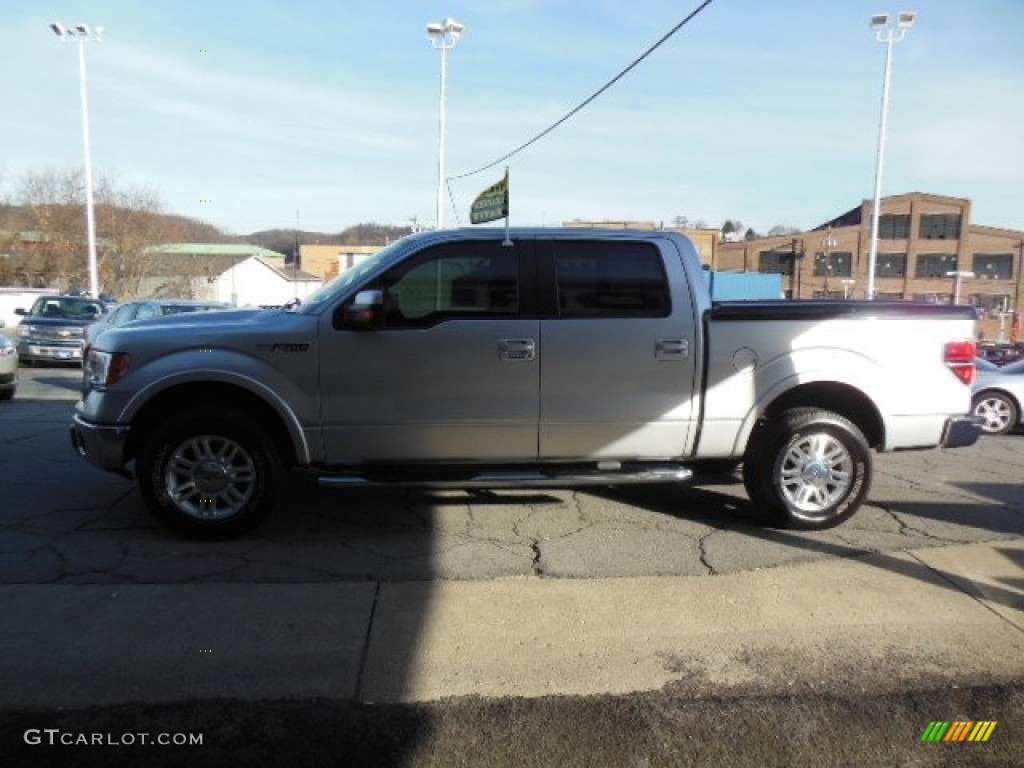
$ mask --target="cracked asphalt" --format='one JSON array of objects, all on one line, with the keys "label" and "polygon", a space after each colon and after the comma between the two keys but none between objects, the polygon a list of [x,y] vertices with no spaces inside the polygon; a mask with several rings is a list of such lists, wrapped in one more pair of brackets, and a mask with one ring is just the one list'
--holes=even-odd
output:
[{"label": "cracked asphalt", "polygon": [[188,542],[165,531],[147,514],[132,482],[91,468],[71,451],[67,431],[80,374],[69,368],[24,369],[17,399],[0,405],[0,584],[201,583],[313,583],[339,581],[478,580],[525,576],[568,579],[662,575],[710,575],[740,572],[797,563],[948,544],[1012,539],[1024,535],[1024,435],[987,438],[969,449],[876,455],[876,478],[867,503],[853,519],[837,529],[818,533],[771,530],[755,524],[738,475],[707,477],[690,486],[653,486],[575,491],[388,492],[320,489],[310,477],[296,472],[273,518],[253,534],[226,542]]}]

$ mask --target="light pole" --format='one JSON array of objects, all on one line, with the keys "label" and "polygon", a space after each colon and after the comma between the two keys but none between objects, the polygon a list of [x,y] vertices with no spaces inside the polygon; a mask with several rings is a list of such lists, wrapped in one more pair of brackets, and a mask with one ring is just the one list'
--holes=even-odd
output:
[{"label": "light pole", "polygon": [[871,27],[875,32],[878,41],[886,44],[886,50],[878,143],[877,147],[871,236],[866,293],[865,298],[873,301],[875,282],[875,267],[877,256],[882,180],[886,131],[887,123],[891,65],[893,44],[903,40],[916,18],[916,12],[902,12],[897,15],[895,25],[890,23],[890,16],[886,14],[871,16]]},{"label": "light pole", "polygon": [[446,87],[446,65],[447,51],[455,46],[464,30],[465,26],[450,18],[446,18],[443,22],[427,24],[428,36],[433,47],[440,50],[441,55],[440,74],[439,138],[438,165],[438,176],[436,218],[436,228],[443,229],[444,192],[445,174],[445,109]]},{"label": "light pole", "polygon": [[98,275],[96,249],[94,201],[88,112],[85,55],[85,45],[86,41],[102,42],[103,26],[92,29],[87,24],[80,24],[70,30],[57,22],[50,25],[54,33],[64,41],[77,40],[79,44],[80,93],[81,99],[85,173],[87,230],[89,282],[91,295],[95,298],[99,296]]},{"label": "light pole", "polygon": [[955,270],[946,272],[946,277],[950,277],[954,279],[953,305],[958,305],[960,298],[961,282],[963,278],[975,279],[975,272],[964,270]]},{"label": "light pole", "polygon": [[830,298],[829,291],[829,280],[833,267],[831,261],[831,249],[837,245],[837,241],[832,237],[830,229],[826,231],[826,237],[820,241],[824,249],[824,293],[826,299]]}]

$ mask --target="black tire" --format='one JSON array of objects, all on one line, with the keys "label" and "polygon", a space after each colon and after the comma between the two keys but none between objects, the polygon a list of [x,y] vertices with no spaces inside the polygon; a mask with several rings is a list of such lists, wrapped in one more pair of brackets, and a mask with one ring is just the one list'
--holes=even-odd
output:
[{"label": "black tire", "polygon": [[975,395],[972,402],[972,413],[983,420],[981,427],[983,433],[987,435],[1000,435],[1008,433],[1016,426],[1019,420],[1019,412],[1016,403],[1007,394],[997,391],[987,391]]},{"label": "black tire", "polygon": [[243,414],[219,409],[201,409],[185,412],[169,419],[159,427],[140,453],[136,463],[136,477],[145,506],[166,526],[191,539],[223,539],[251,530],[261,523],[273,508],[283,477],[280,455],[264,432]]},{"label": "black tire", "polygon": [[861,431],[848,419],[829,411],[813,408],[794,408],[781,413],[778,417],[759,423],[749,441],[743,464],[743,479],[748,494],[758,513],[767,522],[782,528],[818,530],[836,526],[853,515],[866,497],[872,478],[872,460],[870,448]]}]

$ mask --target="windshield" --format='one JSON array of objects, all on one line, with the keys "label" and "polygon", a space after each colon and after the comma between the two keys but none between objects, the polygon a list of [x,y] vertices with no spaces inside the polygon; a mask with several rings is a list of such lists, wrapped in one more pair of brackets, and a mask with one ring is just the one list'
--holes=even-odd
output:
[{"label": "windshield", "polygon": [[323,286],[302,301],[302,305],[294,311],[306,313],[317,310],[323,303],[340,295],[364,277],[376,271],[378,267],[391,261],[398,250],[398,246],[403,241],[399,240],[341,273],[338,277]]},{"label": "windshield", "polygon": [[35,318],[49,318],[83,320],[96,320],[104,311],[104,305],[99,301],[94,299],[75,297],[41,297],[34,303],[29,316]]}]

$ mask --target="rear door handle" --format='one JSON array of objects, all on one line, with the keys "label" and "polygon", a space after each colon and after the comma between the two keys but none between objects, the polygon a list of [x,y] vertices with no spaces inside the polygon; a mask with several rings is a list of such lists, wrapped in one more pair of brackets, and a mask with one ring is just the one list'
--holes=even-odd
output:
[{"label": "rear door handle", "polygon": [[532,339],[506,339],[499,342],[499,355],[500,359],[510,361],[531,361],[535,359],[536,353],[536,342]]},{"label": "rear door handle", "polygon": [[689,342],[685,339],[658,339],[655,344],[655,355],[656,359],[662,359],[689,358]]}]

